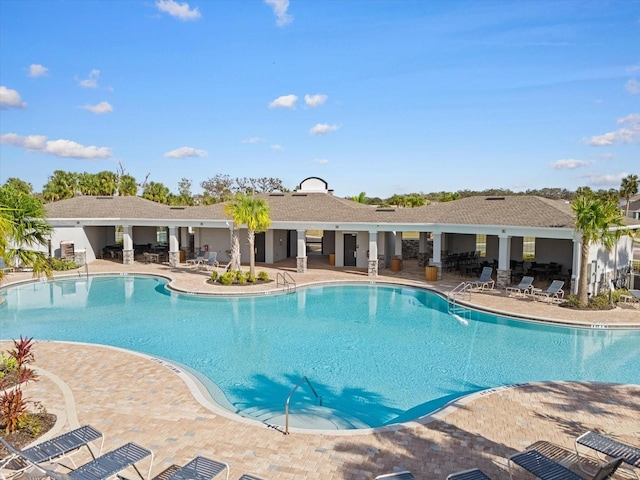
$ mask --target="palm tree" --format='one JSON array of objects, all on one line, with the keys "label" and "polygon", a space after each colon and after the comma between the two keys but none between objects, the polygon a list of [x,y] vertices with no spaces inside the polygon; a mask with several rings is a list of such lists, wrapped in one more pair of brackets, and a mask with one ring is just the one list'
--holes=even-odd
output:
[{"label": "palm tree", "polygon": [[629,210],[630,198],[638,193],[638,176],[630,174],[626,177],[622,179],[620,190],[620,194],[626,201],[625,216],[628,216]]},{"label": "palm tree", "polygon": [[37,248],[48,246],[51,227],[44,218],[45,214],[42,202],[34,196],[8,186],[2,186],[0,190],[0,255],[10,264],[16,264],[32,268],[34,277],[51,276],[51,267],[45,253]]},{"label": "palm tree", "polygon": [[121,196],[136,196],[138,187],[135,177],[127,174],[124,174],[119,177],[118,182],[118,194]]},{"label": "palm tree", "polygon": [[168,188],[161,183],[153,181],[147,184],[143,192],[142,197],[149,200],[160,203],[164,204],[168,204],[168,199],[170,192]]},{"label": "palm tree", "polygon": [[238,193],[231,202],[225,206],[225,214],[229,216],[233,219],[231,254],[231,270],[240,270],[240,255],[239,232],[240,226],[244,224],[247,225],[250,251],[250,274],[255,276],[255,252],[254,247],[255,237],[255,233],[264,231],[268,229],[270,224],[269,212],[269,208],[265,200]]},{"label": "palm tree", "polygon": [[356,196],[351,197],[351,200],[357,203],[366,204],[366,200],[367,200],[365,192],[360,192],[360,194]]},{"label": "palm tree", "polygon": [[578,302],[580,307],[586,307],[588,303],[588,287],[587,268],[591,243],[600,242],[608,250],[612,247],[619,235],[613,227],[622,227],[623,223],[621,211],[615,202],[601,199],[592,194],[585,193],[578,196],[572,204],[572,209],[575,214],[575,228],[581,233],[582,241],[578,289]]},{"label": "palm tree", "polygon": [[43,187],[43,195],[46,201],[57,201],[72,198],[76,195],[78,188],[78,174],[72,172],[68,172],[60,170],[54,170],[53,175],[48,178],[48,182]]}]

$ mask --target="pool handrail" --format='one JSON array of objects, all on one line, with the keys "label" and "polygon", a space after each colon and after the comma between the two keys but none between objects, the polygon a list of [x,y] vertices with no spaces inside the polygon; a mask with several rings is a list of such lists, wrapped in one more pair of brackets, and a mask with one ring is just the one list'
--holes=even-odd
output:
[{"label": "pool handrail", "polygon": [[299,387],[305,380],[313,394],[319,401],[319,406],[322,406],[322,396],[319,396],[309,380],[307,376],[303,376],[291,391],[286,400],[285,407],[285,435],[289,434],[289,406],[291,398],[294,393]]}]

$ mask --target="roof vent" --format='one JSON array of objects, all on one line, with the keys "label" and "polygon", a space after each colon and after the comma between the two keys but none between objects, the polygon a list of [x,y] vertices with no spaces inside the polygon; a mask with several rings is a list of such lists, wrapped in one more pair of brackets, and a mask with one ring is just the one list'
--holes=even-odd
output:
[{"label": "roof vent", "polygon": [[490,197],[486,197],[486,200],[505,200],[505,197],[503,196],[494,196]]},{"label": "roof vent", "polygon": [[308,195],[305,193],[293,193],[292,196],[302,196],[306,197]]},{"label": "roof vent", "polygon": [[185,207],[183,206],[171,206],[170,209],[173,210],[185,210]]},{"label": "roof vent", "polygon": [[389,207],[379,207],[375,209],[377,210],[375,211],[380,212],[394,212],[396,211],[395,208]]},{"label": "roof vent", "polygon": [[111,196],[97,196],[96,199],[101,200],[109,199],[113,199],[115,197]]},{"label": "roof vent", "polygon": [[269,196],[284,196],[284,193],[280,192],[273,192],[269,193]]}]

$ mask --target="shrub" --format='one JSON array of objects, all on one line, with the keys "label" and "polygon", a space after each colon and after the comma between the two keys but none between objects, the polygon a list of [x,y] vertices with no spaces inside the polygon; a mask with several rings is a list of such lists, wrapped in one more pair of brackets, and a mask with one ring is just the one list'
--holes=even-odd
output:
[{"label": "shrub", "polygon": [[[14,348],[8,352],[10,356],[15,362],[16,383],[14,390],[5,390],[0,397],[0,422],[5,428],[7,434],[11,433],[18,429],[20,424],[27,412],[26,402],[23,397],[22,390],[22,384],[31,381],[38,380],[32,369],[28,368],[28,364],[34,361],[33,346],[33,339],[20,337],[20,340],[13,340]],[[4,389],[9,385],[5,385],[6,377],[0,379]]]},{"label": "shrub", "polygon": [[218,279],[219,275],[217,271],[212,271],[211,275],[210,276],[210,280],[211,282],[215,282]]},{"label": "shrub", "polygon": [[18,421],[18,429],[27,434],[33,438],[39,437],[42,426],[42,422],[36,415],[29,413],[25,413]]},{"label": "shrub", "polygon": [[220,283],[224,285],[231,285],[234,283],[235,277],[235,272],[226,272],[220,276]]},{"label": "shrub", "polygon": [[78,268],[78,266],[74,260],[65,260],[55,257],[51,257],[51,265],[53,270],[60,271],[70,270]]},{"label": "shrub", "polygon": [[0,398],[0,420],[4,426],[6,434],[12,433],[18,429],[20,423],[27,412],[26,402],[24,401],[21,388],[18,388],[14,390],[5,391]]},{"label": "shrub", "polygon": [[600,310],[605,309],[611,309],[611,303],[609,297],[609,291],[602,293],[595,296],[590,297],[588,304],[589,308],[594,309]]},{"label": "shrub", "polygon": [[241,285],[245,285],[247,282],[247,277],[241,272],[237,272],[236,279],[237,283]]},{"label": "shrub", "polygon": [[255,283],[256,281],[257,280],[255,275],[252,275],[249,271],[246,276],[246,281],[250,283]]},{"label": "shrub", "polygon": [[264,271],[260,271],[258,274],[258,279],[261,281],[268,281],[269,279],[268,273]]}]

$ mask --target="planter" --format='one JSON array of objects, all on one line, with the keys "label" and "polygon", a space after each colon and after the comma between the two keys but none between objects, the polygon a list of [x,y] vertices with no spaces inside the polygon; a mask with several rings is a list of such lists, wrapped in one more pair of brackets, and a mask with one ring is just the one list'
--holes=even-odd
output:
[{"label": "planter", "polygon": [[391,271],[396,272],[398,272],[402,270],[402,259],[396,258],[395,258],[391,260]]},{"label": "planter", "polygon": [[438,268],[434,266],[429,266],[425,267],[425,280],[428,281],[437,281],[438,273]]},{"label": "planter", "polygon": [[329,265],[335,266],[335,253],[331,253],[327,256],[329,256]]}]

